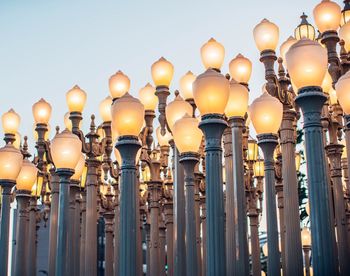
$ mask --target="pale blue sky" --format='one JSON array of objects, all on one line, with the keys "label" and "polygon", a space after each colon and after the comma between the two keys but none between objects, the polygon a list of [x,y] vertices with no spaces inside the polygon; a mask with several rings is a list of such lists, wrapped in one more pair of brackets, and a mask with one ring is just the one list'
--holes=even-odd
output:
[{"label": "pale blue sky", "polygon": [[[85,118],[92,113],[98,114],[98,103],[108,95],[108,77],[120,69],[131,78],[131,93],[137,95],[139,89],[151,80],[150,68],[152,63],[163,55],[175,65],[175,74],[170,90],[178,88],[179,78],[190,69],[197,75],[204,70],[200,60],[199,49],[210,37],[214,37],[226,47],[226,55],[223,73],[227,72],[228,62],[240,52],[253,61],[253,73],[250,85],[252,93],[250,101],[259,94],[264,80],[264,70],[259,61],[259,53],[255,46],[252,34],[253,27],[265,17],[280,26],[280,42],[284,41],[293,31],[300,21],[299,17],[303,11],[309,15],[313,24],[312,9],[320,0],[288,0],[244,1],[240,0],[222,1],[167,1],[163,0],[133,1],[105,0],[101,1],[5,0],[0,0],[0,114],[12,107],[22,116],[20,131],[21,135],[29,135],[32,143],[32,133],[33,119],[31,111],[32,104],[43,97],[53,106],[53,115],[50,124],[63,126],[63,116],[66,111],[65,93],[76,83],[89,94],[84,114]],[[85,120],[84,129],[89,125]],[[342,5],[342,0],[337,2]]]}]

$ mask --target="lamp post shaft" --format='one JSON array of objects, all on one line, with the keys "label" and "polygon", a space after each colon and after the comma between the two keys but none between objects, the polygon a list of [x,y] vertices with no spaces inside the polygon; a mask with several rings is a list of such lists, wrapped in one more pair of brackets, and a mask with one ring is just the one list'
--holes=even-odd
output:
[{"label": "lamp post shaft", "polygon": [[160,275],[166,275],[166,259],[165,255],[166,255],[165,251],[166,239],[166,235],[165,233],[166,229],[163,221],[162,220],[162,214],[160,214],[159,219],[160,219],[159,226],[159,244],[160,248],[159,249],[160,253],[159,254],[160,258],[159,267],[160,271]]},{"label": "lamp post shaft", "polygon": [[260,253],[259,230],[259,216],[255,209],[254,215],[253,212],[249,212],[250,224],[251,245],[252,263],[252,275],[255,276],[260,276],[261,274]]},{"label": "lamp post shaft", "polygon": [[346,125],[344,129],[345,135],[346,148],[347,160],[347,164],[348,176],[350,176],[350,115],[345,115],[344,117],[345,121],[345,125]]},{"label": "lamp post shaft", "polygon": [[81,238],[80,247],[80,271],[80,276],[85,276],[85,255],[86,235],[86,192],[85,190],[80,194],[82,194],[81,207],[81,223],[80,234]]},{"label": "lamp post shaft", "polygon": [[[69,242],[69,246],[70,250],[66,253],[70,255],[69,260],[71,260],[70,263],[70,271],[71,275],[78,275],[77,266],[78,268],[79,262],[77,258],[79,256],[77,253],[79,248],[77,246],[77,237],[76,232],[79,230],[75,228],[77,227],[75,220],[76,197],[76,196],[79,191],[79,185],[73,184],[75,185],[70,185],[70,192],[69,197],[70,195],[69,204],[69,229],[70,233],[69,237],[70,241]],[[79,243],[79,238],[78,241]]]},{"label": "lamp post shaft", "polygon": [[119,275],[119,228],[120,219],[119,204],[119,188],[116,184],[114,187],[116,194],[115,199],[114,218],[114,275],[117,276]]},{"label": "lamp post shaft", "polygon": [[334,229],[332,222],[329,201],[330,196],[325,169],[325,155],[323,145],[321,118],[321,110],[326,98],[319,87],[308,87],[301,90],[295,101],[302,109],[304,117],[304,124],[305,146],[307,165],[307,169],[309,189],[309,194],[311,217],[311,229],[313,261],[313,266],[315,275],[338,275],[338,271],[335,252],[332,250],[335,238]]},{"label": "lamp post shaft", "polygon": [[201,242],[202,244],[201,237],[201,233],[200,226],[201,228],[200,217],[200,200],[199,187],[201,182],[202,176],[203,178],[202,173],[196,172],[195,173],[195,210],[196,230],[196,242],[197,246],[198,270],[199,275],[202,275],[202,261]]},{"label": "lamp post shaft", "polygon": [[167,255],[167,264],[168,268],[167,275],[172,276],[173,276],[174,271],[173,270],[173,232],[174,234],[173,227],[173,202],[167,202],[165,203],[164,204],[165,222],[166,228],[166,235]]},{"label": "lamp post shaft", "polygon": [[207,250],[206,246],[207,244],[206,239],[207,241],[206,228],[207,230],[206,221],[206,198],[204,194],[200,199],[201,207],[201,223],[202,241],[202,250],[203,254],[202,259],[202,275],[205,276],[206,274],[206,260]]},{"label": "lamp post shaft", "polygon": [[310,276],[310,248],[309,246],[303,246],[304,255],[305,269],[305,274],[306,276]]},{"label": "lamp post shaft", "polygon": [[74,259],[75,265],[75,275],[80,275],[80,252],[81,236],[80,238],[81,225],[80,220],[81,222],[80,195],[80,194],[79,189],[74,200],[75,207],[74,214],[74,222],[75,226],[74,237],[74,243],[75,251],[74,249],[75,255]]},{"label": "lamp post shaft", "polygon": [[204,132],[206,143],[205,147],[206,159],[206,215],[207,219],[206,240],[207,244],[206,249],[206,274],[210,276],[219,275],[226,275],[226,268],[224,222],[224,209],[222,171],[222,153],[221,142],[223,132],[227,126],[227,124],[223,119],[223,115],[213,114],[202,116],[202,120],[198,127]]},{"label": "lamp post shaft", "polygon": [[[37,197],[35,196],[31,196],[30,200],[29,213],[29,220],[28,229],[29,227],[28,233],[29,237],[28,242],[28,259],[27,263],[28,269],[28,274],[31,275],[36,275],[36,258],[37,252],[36,235],[37,217],[36,219],[37,211]],[[57,255],[56,253],[56,257],[57,259]],[[65,231],[67,230],[66,228]]]},{"label": "lamp post shaft", "polygon": [[112,213],[108,213],[104,215],[105,223],[105,274],[106,276],[113,275],[113,220],[114,214]]}]

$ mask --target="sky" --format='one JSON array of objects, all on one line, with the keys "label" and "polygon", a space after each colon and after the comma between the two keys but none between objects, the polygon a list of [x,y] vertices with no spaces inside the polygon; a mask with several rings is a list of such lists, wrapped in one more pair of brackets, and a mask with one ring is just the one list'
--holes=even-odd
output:
[{"label": "sky", "polygon": [[309,21],[313,24],[312,9],[320,0],[285,0],[215,1],[199,0],[186,1],[182,0],[172,1],[161,0],[135,1],[106,0],[102,1],[84,0],[50,0],[0,0],[0,115],[12,108],[21,115],[20,134],[29,136],[29,141],[33,147],[33,126],[32,105],[42,97],[52,105],[51,138],[54,133],[53,129],[57,125],[63,128],[63,117],[67,109],[65,93],[77,83],[88,95],[87,102],[84,112],[85,122],[82,129],[88,130],[89,124],[88,118],[94,113],[99,124],[98,103],[108,95],[108,78],[120,69],[131,78],[131,94],[137,95],[139,89],[148,82],[152,82],[150,69],[153,62],[163,56],[174,64],[175,71],[171,91],[179,88],[179,78],[189,70],[198,75],[204,71],[200,56],[200,48],[211,36],[224,45],[226,52],[222,73],[228,72],[228,63],[240,52],[253,62],[253,71],[250,83],[250,102],[261,93],[261,88],[264,81],[264,67],[259,61],[259,53],[255,46],[252,30],[264,17],[277,24],[280,29],[280,44],[293,34],[294,29],[300,22],[299,16],[304,12],[310,16]]}]

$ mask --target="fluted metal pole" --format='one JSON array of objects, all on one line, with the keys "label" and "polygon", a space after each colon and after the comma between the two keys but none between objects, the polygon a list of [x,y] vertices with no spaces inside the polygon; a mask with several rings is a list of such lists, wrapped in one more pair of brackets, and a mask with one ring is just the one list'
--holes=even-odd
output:
[{"label": "fluted metal pole", "polygon": [[201,235],[201,224],[200,219],[201,221],[200,214],[200,198],[199,189],[203,175],[202,173],[198,171],[198,163],[197,165],[197,172],[195,168],[195,207],[196,227],[196,239],[197,249],[198,267],[199,275],[202,275],[203,271],[202,270],[202,253],[201,246],[202,242]]},{"label": "fluted metal pole", "polygon": [[[69,242],[69,252],[66,253],[71,255],[70,256],[67,260],[72,260],[69,262],[70,268],[70,274],[73,275],[78,275],[78,271],[77,268],[79,265],[79,259],[77,259],[79,255],[77,253],[79,249],[79,247],[77,247],[77,237],[76,232],[78,231],[75,219],[76,205],[76,196],[78,193],[80,188],[79,186],[79,182],[78,182],[71,180],[70,191],[69,213],[69,229],[70,233],[69,237],[70,241]],[[78,241],[79,243],[79,238]]]},{"label": "fluted metal pole", "polygon": [[146,240],[147,249],[146,252],[146,274],[147,276],[151,276],[150,271],[150,225],[148,221],[147,220],[145,224]]},{"label": "fluted metal pole", "polygon": [[280,249],[281,255],[282,271],[285,276],[286,273],[286,263],[285,242],[285,229],[286,227],[284,223],[285,219],[285,213],[283,199],[284,192],[283,191],[283,185],[281,179],[277,179],[275,187],[277,196],[277,203],[279,220],[280,238],[280,246],[279,251]]},{"label": "fluted metal pole", "polygon": [[278,231],[277,218],[276,203],[275,180],[274,162],[273,155],[275,149],[278,143],[278,139],[277,135],[273,134],[261,134],[257,136],[258,140],[258,144],[262,150],[264,155],[265,184],[266,188],[266,204],[267,208],[266,212],[267,220],[267,228],[268,258],[268,262],[267,266],[268,272],[267,274],[276,276],[280,275],[280,258],[278,238]]},{"label": "fluted metal pole", "polygon": [[207,230],[206,221],[206,199],[205,195],[204,195],[200,197],[201,207],[201,223],[202,241],[202,248],[201,246],[202,252],[202,275],[205,276],[206,274],[206,259],[207,251],[206,246],[207,244],[206,239],[207,241],[206,228]]},{"label": "fluted metal pole", "polygon": [[338,269],[333,245],[335,240],[334,226],[332,223],[329,201],[330,196],[325,169],[325,157],[323,145],[321,120],[320,116],[322,107],[327,98],[319,87],[307,87],[299,90],[299,94],[296,99],[296,103],[301,107],[304,117],[304,122],[305,148],[306,154],[309,194],[311,217],[311,226],[312,248],[314,275],[338,275]]},{"label": "fluted metal pole", "polygon": [[108,276],[112,276],[113,274],[113,219],[114,215],[112,211],[109,211],[104,214],[105,224],[105,275]]},{"label": "fluted metal pole", "polygon": [[82,195],[81,204],[81,223],[80,234],[81,238],[80,247],[80,271],[80,276],[85,276],[85,256],[86,236],[86,192],[85,190],[80,194]]},{"label": "fluted metal pole", "polygon": [[252,275],[255,276],[261,276],[261,272],[260,253],[259,230],[259,215],[256,208],[249,210],[249,215],[248,213],[250,224],[251,245],[252,265]]},{"label": "fluted metal pole", "polygon": [[205,136],[206,168],[206,194],[207,228],[206,232],[207,238],[206,274],[210,276],[219,275],[226,275],[226,268],[224,222],[224,209],[223,190],[222,167],[222,153],[221,142],[223,132],[227,126],[227,123],[223,120],[223,116],[218,114],[203,115],[199,127],[203,132]]},{"label": "fluted metal pole", "polygon": [[174,234],[173,227],[173,202],[167,202],[165,203],[164,204],[165,222],[166,230],[166,235],[167,255],[167,267],[168,265],[167,275],[172,276],[173,276],[174,271],[173,270],[173,232]]},{"label": "fluted metal pole", "polygon": [[166,239],[166,235],[165,231],[166,231],[165,225],[162,216],[162,214],[160,214],[159,219],[159,258],[160,256],[159,267],[160,275],[166,275],[166,266],[165,268],[166,262],[166,255],[165,251]]},{"label": "fluted metal pole", "polygon": [[[36,236],[37,216],[36,218],[37,212],[37,197],[35,196],[31,196],[30,200],[29,213],[28,236],[29,234],[28,243],[28,257],[27,264],[28,274],[31,275],[36,275],[36,259],[37,251]],[[56,254],[56,259],[57,257],[57,252]],[[67,229],[64,230],[67,231]],[[57,263],[57,258],[56,261]]]},{"label": "fluted metal pole", "polygon": [[115,185],[114,187],[115,195],[115,199],[114,218],[114,275],[117,276],[119,275],[119,231],[120,227],[119,226],[120,221],[119,202],[119,185]]}]

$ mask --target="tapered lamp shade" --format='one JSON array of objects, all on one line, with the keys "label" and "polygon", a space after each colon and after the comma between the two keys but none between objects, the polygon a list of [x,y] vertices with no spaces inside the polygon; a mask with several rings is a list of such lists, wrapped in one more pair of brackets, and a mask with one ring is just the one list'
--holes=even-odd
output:
[{"label": "tapered lamp shade", "polygon": [[278,43],[279,37],[279,29],[277,25],[273,23],[266,19],[263,19],[259,24],[254,27],[253,33],[254,39],[257,47],[260,52],[268,50],[273,50],[274,52],[276,48]]},{"label": "tapered lamp shade", "polygon": [[339,30],[339,35],[340,39],[344,40],[345,44],[344,46],[347,52],[349,52],[350,50],[350,22],[347,22],[346,24],[342,26]]},{"label": "tapered lamp shade", "polygon": [[193,99],[193,82],[195,81],[196,77],[191,71],[188,71],[180,80],[180,94],[185,100],[192,99]]},{"label": "tapered lamp shade", "polygon": [[218,42],[213,38],[209,39],[201,48],[201,59],[204,66],[207,70],[209,68],[220,69],[223,63],[225,55],[225,49],[223,45]]},{"label": "tapered lamp shade", "polygon": [[21,136],[19,132],[16,132],[15,137],[15,142],[14,140],[13,145],[16,149],[20,149],[21,143]]},{"label": "tapered lamp shade", "polygon": [[250,113],[252,122],[257,134],[261,134],[272,133],[277,134],[282,121],[283,110],[283,106],[281,102],[276,98],[272,96],[265,91],[260,97],[254,100],[250,107]]},{"label": "tapered lamp shade", "polygon": [[165,86],[169,87],[170,84],[172,80],[174,72],[174,68],[172,64],[167,60],[163,57],[162,56],[159,60],[152,64],[151,71],[153,81],[156,86]]},{"label": "tapered lamp shade", "polygon": [[178,120],[174,125],[173,131],[174,139],[176,146],[180,153],[191,152],[198,152],[202,139],[202,131],[198,127],[198,119],[194,118],[187,114],[185,116]]},{"label": "tapered lamp shade", "polygon": [[315,40],[316,35],[315,32],[315,28],[307,21],[307,17],[303,12],[303,14],[301,17],[301,22],[297,27],[294,32],[295,37],[298,41],[299,40],[302,38],[307,38],[313,40]]},{"label": "tapered lamp shade", "polygon": [[8,144],[1,148],[0,149],[0,179],[3,179],[15,181],[21,169],[23,158],[21,152],[12,145]]},{"label": "tapered lamp shade", "polygon": [[2,125],[4,133],[9,134],[16,134],[16,133],[18,130],[20,122],[20,116],[12,109],[10,109],[10,110],[2,115]]},{"label": "tapered lamp shade", "polygon": [[336,31],[339,27],[341,20],[341,9],[339,5],[335,2],[328,0],[322,0],[314,9],[313,11],[314,19],[318,29],[322,33],[326,31]]},{"label": "tapered lamp shade", "polygon": [[161,127],[158,127],[156,130],[157,139],[160,146],[169,146],[169,141],[173,138],[170,132],[166,129],[166,131],[165,135],[162,135],[161,132]]},{"label": "tapered lamp shade", "polygon": [[280,49],[280,55],[283,60],[283,63],[286,67],[286,60],[285,56],[288,51],[293,44],[297,42],[297,39],[293,38],[295,37],[290,36],[286,41],[281,44]]},{"label": "tapered lamp shade", "polygon": [[111,109],[112,115],[112,122],[118,134],[121,136],[131,135],[132,136],[138,136],[140,132],[143,125],[144,119],[145,110],[143,104],[137,99],[133,97],[128,93],[126,94],[114,102]]},{"label": "tapered lamp shade", "polygon": [[328,94],[331,89],[332,89],[332,85],[333,81],[331,76],[328,71],[329,70],[327,70],[323,81],[321,86],[324,93]]},{"label": "tapered lamp shade", "polygon": [[182,118],[186,113],[188,114],[192,114],[192,106],[187,102],[179,95],[177,95],[175,99],[167,105],[165,110],[167,123],[171,131],[173,131],[173,127],[176,121]]},{"label": "tapered lamp shade", "polygon": [[66,101],[70,112],[83,112],[83,108],[84,109],[87,97],[86,93],[77,85],[76,84],[73,88],[66,93]]},{"label": "tapered lamp shade", "polygon": [[302,244],[304,246],[311,246],[311,234],[308,228],[304,227],[301,232]]},{"label": "tapered lamp shade", "polygon": [[199,111],[202,116],[208,114],[223,114],[229,98],[230,91],[229,86],[229,82],[223,75],[212,69],[207,69],[205,72],[198,76],[193,84],[194,99],[196,104]]},{"label": "tapered lamp shade", "polygon": [[286,55],[287,68],[290,76],[293,82],[297,89],[310,86],[321,86],[325,76],[327,69],[328,62],[327,55],[327,50],[322,47],[318,42],[309,39],[303,38],[292,45]]},{"label": "tapered lamp shade", "polygon": [[116,99],[121,97],[130,90],[130,80],[127,75],[126,75],[121,71],[120,70],[109,78],[109,88],[112,99]]},{"label": "tapered lamp shade", "polygon": [[139,90],[139,98],[141,102],[144,106],[145,110],[150,110],[154,111],[156,108],[158,104],[158,98],[155,94],[155,88],[149,83],[147,83],[146,86],[145,86]]},{"label": "tapered lamp shade", "polygon": [[231,77],[240,83],[248,83],[250,79],[252,70],[252,64],[250,60],[242,55],[243,54],[238,54],[229,64],[229,70]]},{"label": "tapered lamp shade", "polygon": [[233,117],[244,117],[247,111],[248,107],[249,93],[247,88],[233,79],[230,82],[230,90],[229,97],[225,110],[225,114],[228,118]]},{"label": "tapered lamp shade", "polygon": [[336,92],[338,100],[343,110],[346,114],[350,114],[350,71],[348,71],[348,72],[341,77],[340,77],[338,81],[335,85]]},{"label": "tapered lamp shade", "polygon": [[258,146],[256,141],[249,138],[248,143],[247,160],[250,161],[256,161],[258,156]]},{"label": "tapered lamp shade", "polygon": [[71,178],[73,180],[80,180],[81,177],[85,166],[85,157],[83,153],[80,153],[79,161],[78,162],[74,170],[74,173]]},{"label": "tapered lamp shade", "polygon": [[82,144],[78,137],[71,132],[67,129],[60,133],[55,135],[55,136],[51,142],[51,153],[53,161],[55,165],[56,169],[70,169],[74,170],[78,164],[81,154]]},{"label": "tapered lamp shade", "polygon": [[28,159],[24,159],[22,163],[22,166],[18,176],[17,177],[16,182],[16,186],[17,190],[20,190],[31,191],[33,186],[35,183],[37,178],[37,174],[38,170],[33,163],[31,163]]},{"label": "tapered lamp shade", "polygon": [[52,108],[51,105],[42,98],[32,106],[32,110],[34,118],[36,124],[48,124],[49,120],[50,120]]},{"label": "tapered lamp shade", "polygon": [[264,177],[264,160],[260,159],[257,159],[255,163],[254,161],[253,169],[255,178],[256,177]]},{"label": "tapered lamp shade", "polygon": [[99,108],[99,112],[101,117],[104,123],[105,122],[109,122],[112,120],[111,116],[111,112],[112,98],[109,96],[100,102]]}]

